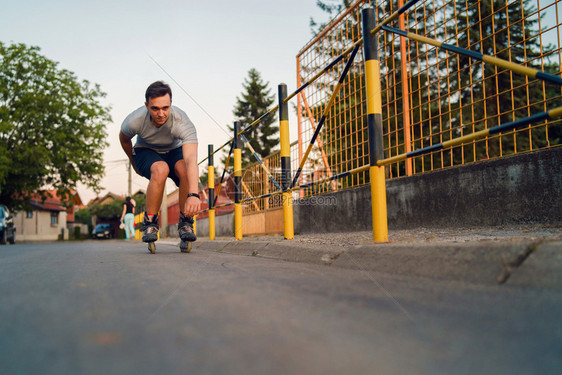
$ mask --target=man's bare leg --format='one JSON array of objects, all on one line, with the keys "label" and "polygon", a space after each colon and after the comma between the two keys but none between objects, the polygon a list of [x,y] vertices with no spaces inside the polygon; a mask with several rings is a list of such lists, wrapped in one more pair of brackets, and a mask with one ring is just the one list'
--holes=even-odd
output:
[{"label": "man's bare leg", "polygon": [[169,168],[166,163],[160,161],[152,164],[151,169],[151,177],[147,189],[146,210],[143,221],[143,234],[142,238],[143,242],[148,242],[150,251],[154,254],[155,250],[153,242],[157,240],[159,228],[158,223],[158,212],[160,208],[165,188],[165,181],[168,175]]},{"label": "man's bare leg", "polygon": [[160,209],[163,197],[165,186],[165,182],[167,178],[169,173],[169,169],[166,163],[162,161],[152,163],[151,170],[151,177],[147,188],[146,201],[146,213],[149,215],[153,215],[158,213]]}]

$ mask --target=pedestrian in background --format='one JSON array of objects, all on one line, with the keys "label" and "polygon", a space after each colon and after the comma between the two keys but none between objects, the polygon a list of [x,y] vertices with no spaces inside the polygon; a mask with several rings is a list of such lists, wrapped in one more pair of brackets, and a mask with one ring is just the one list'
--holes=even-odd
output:
[{"label": "pedestrian in background", "polygon": [[125,239],[130,239],[135,237],[134,222],[135,204],[131,197],[127,196],[123,206],[123,211],[121,217],[121,223],[124,224],[125,234]]}]

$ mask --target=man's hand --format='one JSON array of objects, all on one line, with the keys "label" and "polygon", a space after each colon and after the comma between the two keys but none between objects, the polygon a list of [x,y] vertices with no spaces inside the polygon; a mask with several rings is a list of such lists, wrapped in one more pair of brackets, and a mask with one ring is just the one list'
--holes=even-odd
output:
[{"label": "man's hand", "polygon": [[189,196],[185,202],[185,206],[183,211],[185,215],[189,217],[193,217],[195,215],[200,211],[201,203],[200,199],[195,196]]}]

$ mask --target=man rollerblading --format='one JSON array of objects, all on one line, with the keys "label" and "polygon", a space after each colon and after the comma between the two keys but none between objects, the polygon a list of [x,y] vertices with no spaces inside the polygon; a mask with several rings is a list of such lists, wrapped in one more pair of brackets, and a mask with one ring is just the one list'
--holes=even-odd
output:
[{"label": "man rollerblading", "polygon": [[[180,218],[183,245],[189,253],[191,242],[196,239],[192,226],[193,221],[192,217],[200,210],[201,203],[198,193],[199,172],[197,164],[197,133],[195,127],[184,111],[172,105],[172,93],[170,87],[161,81],[156,81],[146,89],[144,105],[127,116],[123,122],[119,136],[122,147],[128,157],[136,173],[149,179],[146,195],[146,210],[143,222],[143,241],[148,243],[149,250],[154,254],[155,250],[154,242],[158,239],[158,212],[160,208],[167,178],[171,178],[179,189],[180,216],[184,217],[182,222]],[[137,139],[134,148],[131,141],[136,135]]]}]

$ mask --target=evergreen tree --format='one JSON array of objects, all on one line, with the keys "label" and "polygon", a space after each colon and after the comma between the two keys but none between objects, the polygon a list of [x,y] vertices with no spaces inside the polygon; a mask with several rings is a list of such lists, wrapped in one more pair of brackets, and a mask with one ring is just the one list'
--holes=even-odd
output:
[{"label": "evergreen tree", "polygon": [[[243,128],[252,123],[270,110],[275,100],[268,83],[263,81],[260,74],[255,68],[249,70],[248,75],[243,84],[243,91],[237,99],[235,107],[233,111],[236,121],[240,121]],[[244,134],[256,152],[263,158],[269,155],[279,143],[277,135],[279,131],[279,127],[274,125],[276,120],[275,115],[270,115],[265,118],[248,132]],[[242,146],[242,166],[253,164],[256,160],[248,147]],[[234,132],[233,126],[229,126],[229,131]],[[222,160],[223,166],[226,159],[226,155]]]}]

